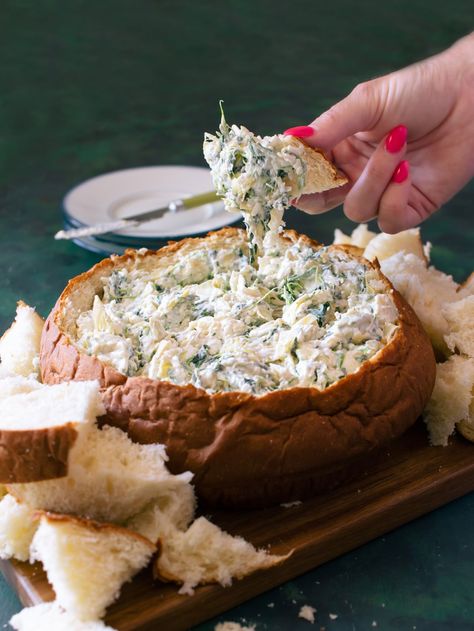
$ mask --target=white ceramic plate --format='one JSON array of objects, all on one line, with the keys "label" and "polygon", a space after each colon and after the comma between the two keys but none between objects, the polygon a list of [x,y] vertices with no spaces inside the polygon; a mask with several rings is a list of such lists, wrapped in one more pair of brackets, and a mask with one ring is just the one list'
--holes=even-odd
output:
[{"label": "white ceramic plate", "polygon": [[[213,186],[209,169],[200,167],[180,166],[158,166],[121,170],[93,178],[75,187],[64,197],[63,206],[66,217],[86,226],[127,217],[161,207],[176,199],[180,199],[213,190]],[[218,229],[240,219],[240,213],[229,213],[225,210],[222,201],[173,214],[169,214],[159,219],[147,222],[140,226],[116,233],[124,236],[154,238],[183,237],[189,235]]]}]

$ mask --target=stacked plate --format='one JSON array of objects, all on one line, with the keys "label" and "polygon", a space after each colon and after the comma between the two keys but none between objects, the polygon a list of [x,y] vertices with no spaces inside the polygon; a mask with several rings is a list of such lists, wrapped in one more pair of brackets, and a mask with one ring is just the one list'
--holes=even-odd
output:
[{"label": "stacked plate", "polygon": [[[207,168],[180,166],[159,166],[122,170],[99,176],[78,185],[67,194],[63,202],[64,229],[89,227],[95,224],[123,219],[168,205],[170,202],[213,190],[210,172]],[[156,250],[171,240],[177,240],[191,236],[198,236],[241,220],[241,214],[226,212],[222,202],[215,202],[200,207],[167,214],[161,218],[144,223],[136,227],[98,236],[73,239],[76,244],[91,251],[102,254],[122,253],[125,249],[145,247]]]}]

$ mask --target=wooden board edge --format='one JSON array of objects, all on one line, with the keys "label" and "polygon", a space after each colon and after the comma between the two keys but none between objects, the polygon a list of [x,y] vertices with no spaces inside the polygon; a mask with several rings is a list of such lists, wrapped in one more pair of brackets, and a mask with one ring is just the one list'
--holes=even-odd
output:
[{"label": "wooden board edge", "polygon": [[[26,607],[41,604],[44,600],[29,579],[29,578],[22,570],[22,568],[29,565],[25,562],[20,562],[13,559],[9,560],[0,559],[0,570],[7,582],[16,593],[21,603]],[[38,564],[38,572],[44,572]]]}]

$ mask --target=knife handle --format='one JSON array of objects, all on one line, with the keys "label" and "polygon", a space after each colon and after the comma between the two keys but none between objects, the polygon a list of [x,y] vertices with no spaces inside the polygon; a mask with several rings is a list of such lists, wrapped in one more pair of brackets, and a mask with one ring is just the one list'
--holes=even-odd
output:
[{"label": "knife handle", "polygon": [[213,191],[211,192],[207,192],[200,194],[187,198],[181,200],[184,207],[188,209],[193,208],[204,205],[210,203],[214,203],[220,199],[216,193]]}]

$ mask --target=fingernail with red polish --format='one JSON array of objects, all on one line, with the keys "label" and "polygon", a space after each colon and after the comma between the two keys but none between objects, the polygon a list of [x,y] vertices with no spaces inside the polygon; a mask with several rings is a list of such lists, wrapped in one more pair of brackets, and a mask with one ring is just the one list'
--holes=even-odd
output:
[{"label": "fingernail with red polish", "polygon": [[385,142],[385,146],[386,150],[390,153],[398,153],[402,149],[406,142],[407,138],[407,128],[403,125],[399,125],[391,130],[388,135]]},{"label": "fingernail with red polish", "polygon": [[288,129],[284,131],[284,135],[290,135],[302,138],[311,137],[314,133],[314,128],[310,126],[296,126]]},{"label": "fingernail with red polish", "polygon": [[397,183],[402,183],[408,178],[409,174],[409,162],[406,160],[404,160],[399,163],[394,172],[392,176],[392,182]]}]

